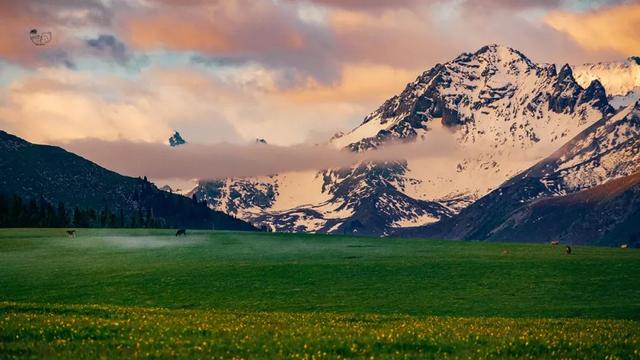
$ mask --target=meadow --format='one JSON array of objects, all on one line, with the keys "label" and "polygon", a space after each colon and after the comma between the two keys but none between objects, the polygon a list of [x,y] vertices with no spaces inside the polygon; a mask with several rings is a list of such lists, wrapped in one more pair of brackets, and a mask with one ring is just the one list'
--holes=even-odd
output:
[{"label": "meadow", "polygon": [[479,358],[521,357],[542,358],[640,358],[640,254],[639,250],[574,246],[573,255],[565,255],[561,246],[314,235],[194,231],[184,238],[176,238],[170,230],[133,230],[79,229],[77,238],[67,238],[62,229],[0,229],[0,358],[49,357],[187,357],[250,358],[424,357]]}]

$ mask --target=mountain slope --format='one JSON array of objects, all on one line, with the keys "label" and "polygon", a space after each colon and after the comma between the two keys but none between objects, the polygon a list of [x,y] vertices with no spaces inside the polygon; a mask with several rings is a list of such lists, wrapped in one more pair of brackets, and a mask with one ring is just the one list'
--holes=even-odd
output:
[{"label": "mountain slope", "polygon": [[423,235],[455,239],[545,241],[556,239],[570,242],[614,245],[633,238],[640,229],[636,223],[635,228],[629,225],[638,218],[640,207],[640,124],[640,101],[613,116],[599,121],[578,135],[550,156],[477,201],[452,218],[427,227],[405,230],[404,235]]},{"label": "mountain slope", "polygon": [[106,207],[112,210],[123,209],[127,214],[142,209],[152,209],[155,217],[161,219],[166,226],[201,228],[210,228],[214,226],[219,229],[253,230],[252,226],[242,221],[195,203],[191,199],[159,190],[152,184],[145,180],[123,176],[103,168],[83,158],[55,146],[39,145],[33,144],[0,130],[0,191],[6,194],[14,194],[24,197],[36,198],[41,196],[54,203],[61,201],[70,206],[75,207],[101,209]]},{"label": "mountain slope", "polygon": [[[635,247],[640,246],[640,181],[640,172],[632,175],[616,179],[589,189],[563,196],[537,198],[523,204],[514,193],[521,194],[522,188],[502,188],[498,190],[499,201],[489,195],[456,216],[443,222],[429,226],[424,229],[407,229],[400,235],[411,236],[426,236],[453,239],[464,239],[531,242],[547,242],[558,239],[564,243],[615,246],[626,244]],[[519,183],[522,185],[535,187],[535,183]]]},{"label": "mountain slope", "polygon": [[400,94],[392,97],[364,119],[362,124],[350,132],[334,136],[329,143],[348,151],[384,151],[385,146],[398,142],[433,142],[441,138],[451,139],[450,149],[443,149],[446,155],[418,154],[406,160],[381,163],[362,163],[346,169],[321,169],[303,174],[277,174],[270,177],[231,179],[202,183],[193,192],[198,198],[205,199],[212,208],[232,213],[242,218],[268,224],[279,231],[310,231],[336,233],[354,232],[379,235],[390,234],[399,228],[420,226],[450,217],[506,180],[549,155],[578,133],[614,110],[608,103],[605,89],[595,80],[584,89],[575,80],[570,66],[566,65],[558,71],[554,65],[536,64],[515,49],[492,44],[472,53],[465,53],[445,64],[439,64],[421,75]]},{"label": "mountain slope", "polygon": [[635,247],[640,245],[640,172],[635,174],[610,181],[598,186],[582,191],[559,197],[551,197],[535,200],[511,214],[507,220],[493,232],[492,238],[497,240],[526,241],[538,241],[542,242],[555,239],[578,244],[607,245],[617,246],[623,244],[628,244]]}]

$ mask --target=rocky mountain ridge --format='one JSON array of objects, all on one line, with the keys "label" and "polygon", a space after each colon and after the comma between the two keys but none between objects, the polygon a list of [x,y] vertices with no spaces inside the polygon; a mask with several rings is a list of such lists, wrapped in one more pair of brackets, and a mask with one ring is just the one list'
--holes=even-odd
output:
[{"label": "rocky mountain ridge", "polygon": [[401,93],[390,98],[364,119],[362,124],[349,132],[332,137],[330,143],[346,151],[384,151],[385,146],[399,142],[413,143],[434,141],[437,137],[450,137],[452,145],[448,156],[426,154],[408,159],[381,163],[361,163],[345,169],[328,169],[260,177],[203,182],[192,192],[200,199],[207,201],[210,207],[233,214],[253,222],[271,226],[274,230],[385,235],[396,233],[398,229],[419,227],[455,216],[459,212],[512,177],[553,153],[570,139],[598,121],[615,113],[604,87],[597,78],[584,87],[574,78],[572,67],[566,64],[558,70],[554,65],[536,64],[518,51],[501,45],[490,45],[472,53],[465,53],[450,62],[439,64],[422,74]]}]

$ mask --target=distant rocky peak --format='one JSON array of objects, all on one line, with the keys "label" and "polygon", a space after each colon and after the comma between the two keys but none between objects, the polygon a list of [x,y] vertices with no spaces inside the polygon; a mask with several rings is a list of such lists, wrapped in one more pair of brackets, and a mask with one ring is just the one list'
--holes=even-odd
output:
[{"label": "distant rocky peak", "polygon": [[602,98],[607,99],[606,90],[602,84],[599,80],[595,79],[589,85],[585,90],[583,97],[587,97],[591,99],[596,98]]},{"label": "distant rocky peak", "polygon": [[186,142],[182,137],[178,131],[175,131],[173,135],[169,138],[169,144],[171,147],[175,147],[181,145],[186,144]]},{"label": "distant rocky peak", "polygon": [[515,75],[519,75],[520,73],[538,69],[537,65],[519,51],[504,45],[493,44],[483,47],[474,53],[463,53],[450,62],[444,65],[448,68],[456,68],[456,66],[461,65],[463,69],[470,69],[479,68],[481,71],[481,76],[485,78],[490,77],[498,72]]},{"label": "distant rocky peak", "polygon": [[583,92],[578,103],[579,104],[591,103],[594,107],[600,110],[604,116],[615,113],[615,109],[609,104],[606,91],[604,87],[598,79],[592,81],[588,87]]},{"label": "distant rocky peak", "polygon": [[563,65],[563,66],[558,74],[558,83],[565,82],[570,82],[575,83],[575,80],[573,76],[573,72],[571,66],[567,64]]}]

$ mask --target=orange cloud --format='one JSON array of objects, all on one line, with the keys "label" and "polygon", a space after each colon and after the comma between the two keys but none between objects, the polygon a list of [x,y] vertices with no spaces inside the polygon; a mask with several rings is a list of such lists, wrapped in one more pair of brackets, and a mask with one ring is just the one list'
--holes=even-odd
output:
[{"label": "orange cloud", "polygon": [[[5,92],[3,105],[0,109],[0,127],[37,142],[54,140],[65,141],[89,137],[113,140],[124,138],[135,139],[139,141],[160,141],[170,134],[171,128],[153,112],[153,108],[143,96],[123,101],[115,101],[107,99],[103,96],[122,84],[107,78],[100,78],[63,69],[41,68],[38,73],[13,82]],[[122,89],[125,94],[127,89]]]},{"label": "orange cloud", "polygon": [[276,96],[284,100],[299,103],[354,102],[368,104],[373,107],[392,95],[399,92],[419,74],[419,70],[407,70],[394,68],[386,65],[362,64],[347,64],[342,70],[340,81],[336,84],[326,85],[320,84],[312,79],[308,81],[305,87],[288,90],[276,94]]},{"label": "orange cloud", "polygon": [[446,39],[433,21],[428,7],[420,10],[392,9],[375,13],[369,13],[358,11],[335,9],[328,15],[328,22],[338,41],[338,54],[347,61],[385,64],[406,69],[424,69],[438,61],[444,60],[455,55],[460,52],[456,47],[460,44],[460,40],[454,36]]},{"label": "orange cloud", "polygon": [[591,51],[606,50],[612,50],[624,55],[635,55],[640,54],[640,4],[625,4],[583,13],[574,13],[563,11],[555,11],[547,15],[545,19],[546,23],[556,30],[567,34],[582,47]]},{"label": "orange cloud", "polygon": [[25,65],[38,65],[49,63],[62,62],[59,60],[64,60],[64,50],[73,46],[68,40],[63,31],[56,27],[47,25],[39,30],[51,31],[53,34],[52,41],[44,46],[36,46],[30,41],[29,32],[34,25],[39,23],[38,19],[30,15],[24,14],[15,14],[15,16],[0,20],[0,57],[14,63]]},{"label": "orange cloud", "polygon": [[20,16],[12,19],[7,19],[0,22],[0,53],[6,58],[11,61],[23,59],[33,60],[35,58],[34,53],[34,45],[28,43],[28,39],[27,30],[22,30],[22,37],[19,30],[21,23],[23,26],[29,23],[33,23],[33,18],[25,16]]},{"label": "orange cloud", "polygon": [[[179,51],[194,51],[211,54],[226,54],[249,53],[282,49],[302,49],[305,45],[304,35],[300,32],[292,16],[269,2],[257,2],[237,1],[202,3],[194,0],[189,7],[162,7],[149,14],[138,12],[125,18],[122,24],[124,36],[134,48],[146,50],[157,48]],[[169,0],[164,0],[168,3],[173,3]]]},{"label": "orange cloud", "polygon": [[207,52],[231,51],[234,47],[233,42],[212,23],[198,18],[181,18],[164,15],[159,16],[134,18],[126,24],[124,31],[131,45],[136,48],[146,50],[158,48],[181,51],[197,50]]},{"label": "orange cloud", "polygon": [[[79,40],[74,35],[75,31],[85,29],[97,24],[103,25],[110,23],[110,12],[105,7],[100,0],[88,0],[84,1],[66,0],[47,1],[41,0],[25,0],[21,1],[0,1],[0,59],[24,66],[39,66],[55,64],[71,64],[70,53],[78,49]],[[29,31],[34,28],[52,33],[52,40],[45,46],[36,46],[29,40]]]},{"label": "orange cloud", "polygon": [[119,140],[165,143],[172,130],[177,128],[190,142],[240,142],[254,139],[258,137],[267,139],[271,144],[291,144],[311,139],[324,142],[334,131],[350,129],[359,122],[369,108],[356,103],[337,101],[300,102],[288,101],[273,89],[265,91],[260,87],[244,84],[269,83],[273,75],[266,69],[237,69],[237,73],[227,74],[222,78],[211,72],[190,68],[148,67],[133,79],[107,74],[96,74],[59,68],[47,68],[41,67],[33,74],[13,81],[5,88],[0,88],[0,128],[35,142],[67,142],[88,137],[110,141]]}]

